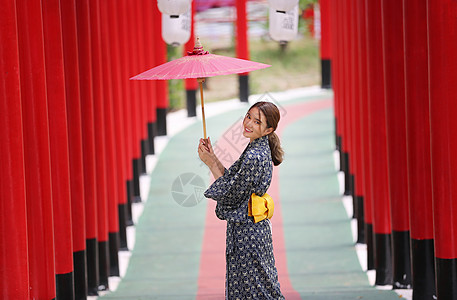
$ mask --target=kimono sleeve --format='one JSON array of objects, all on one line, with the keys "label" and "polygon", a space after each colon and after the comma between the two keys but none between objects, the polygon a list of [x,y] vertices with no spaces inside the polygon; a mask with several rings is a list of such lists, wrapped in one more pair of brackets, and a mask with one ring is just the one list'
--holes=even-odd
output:
[{"label": "kimono sleeve", "polygon": [[[246,155],[242,161],[238,170],[231,172],[232,168],[226,171],[223,176],[219,177],[204,193],[205,197],[214,199],[216,201],[226,205],[237,205],[247,198],[254,192],[266,190],[270,184],[271,178],[265,178],[264,173],[264,163],[262,157],[254,152],[247,152]],[[268,182],[262,182],[266,180]]]}]

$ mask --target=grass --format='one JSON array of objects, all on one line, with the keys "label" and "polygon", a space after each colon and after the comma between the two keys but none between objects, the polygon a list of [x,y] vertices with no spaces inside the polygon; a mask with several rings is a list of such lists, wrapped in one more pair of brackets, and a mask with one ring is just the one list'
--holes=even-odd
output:
[{"label": "grass", "polygon": [[[285,50],[281,50],[279,43],[269,40],[251,40],[249,45],[250,49],[250,60],[264,63],[272,65],[272,67],[252,72],[249,74],[250,94],[260,94],[320,84],[320,69],[318,41],[308,36],[304,36],[289,43]],[[205,93],[204,91],[205,103],[210,102],[223,100],[237,98],[239,92],[238,75],[234,74],[207,78],[205,84]],[[185,93],[180,84],[170,82],[170,109],[180,109],[185,107]],[[211,50],[211,45],[207,46],[205,44],[205,48],[216,54],[236,57],[234,47],[227,49],[215,49]],[[199,93],[197,93],[197,98],[199,102]]]}]

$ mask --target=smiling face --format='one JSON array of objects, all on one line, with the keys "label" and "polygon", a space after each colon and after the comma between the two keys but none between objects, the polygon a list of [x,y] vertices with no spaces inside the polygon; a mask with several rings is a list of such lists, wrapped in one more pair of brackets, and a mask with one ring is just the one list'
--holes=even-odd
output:
[{"label": "smiling face", "polygon": [[252,107],[247,113],[243,121],[243,136],[250,139],[251,142],[260,137],[267,135],[273,131],[273,128],[267,128],[267,123],[265,115],[256,107]]}]

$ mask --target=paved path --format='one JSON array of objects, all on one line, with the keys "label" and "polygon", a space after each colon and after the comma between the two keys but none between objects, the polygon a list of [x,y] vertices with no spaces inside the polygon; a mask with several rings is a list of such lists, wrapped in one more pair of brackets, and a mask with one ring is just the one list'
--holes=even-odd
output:
[{"label": "paved path", "polygon": [[[278,129],[286,155],[284,163],[274,170],[274,178],[269,192],[275,200],[275,214],[272,220],[275,255],[281,284],[287,299],[398,299],[398,295],[391,291],[381,291],[370,286],[366,275],[360,267],[352,239],[350,223],[341,200],[333,158],[334,143],[332,98],[329,94],[318,97],[299,97],[280,103],[283,116]],[[142,215],[136,227],[136,241],[127,272],[116,291],[103,297],[107,299],[224,299],[225,247],[225,223],[214,217],[214,202],[200,197],[202,190],[196,189],[197,198],[178,197],[178,201],[187,201],[181,206],[173,199],[172,190],[177,191],[175,180],[179,178],[199,186],[198,178],[206,185],[211,181],[209,171],[198,159],[196,147],[201,134],[201,123],[197,122],[174,136],[161,154],[151,177],[150,193]],[[220,153],[221,160],[227,166],[238,157],[246,141],[237,136],[237,123],[247,110],[246,106],[207,119],[208,132]],[[191,185],[185,185],[180,195],[190,195],[195,192]]]}]

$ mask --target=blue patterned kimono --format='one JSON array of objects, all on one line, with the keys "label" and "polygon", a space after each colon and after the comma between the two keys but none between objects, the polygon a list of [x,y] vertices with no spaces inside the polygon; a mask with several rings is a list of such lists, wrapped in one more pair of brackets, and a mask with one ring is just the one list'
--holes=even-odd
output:
[{"label": "blue patterned kimono", "polygon": [[227,221],[226,252],[226,299],[234,300],[257,299],[284,299],[281,292],[274,260],[270,220],[266,219],[254,224],[253,217],[248,216],[248,205],[251,193],[255,193],[260,196],[266,193],[271,181],[273,165],[267,135],[253,141],[248,145],[238,160],[205,191],[204,195],[217,201],[216,214],[218,218]]}]

